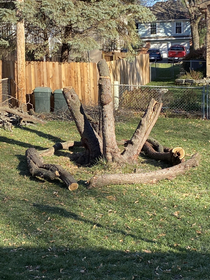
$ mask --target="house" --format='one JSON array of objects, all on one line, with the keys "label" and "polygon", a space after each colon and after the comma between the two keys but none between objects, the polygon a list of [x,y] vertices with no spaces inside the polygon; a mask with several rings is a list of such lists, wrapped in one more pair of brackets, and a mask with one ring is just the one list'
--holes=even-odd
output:
[{"label": "house", "polygon": [[145,23],[137,23],[138,32],[141,38],[145,45],[149,46],[149,48],[159,48],[163,58],[167,58],[168,49],[169,49],[171,45],[180,44],[186,47],[187,52],[189,52],[191,41],[191,30],[189,17],[188,12],[181,2],[172,0],[165,2],[158,2],[150,8],[156,17],[157,20],[155,22]]}]

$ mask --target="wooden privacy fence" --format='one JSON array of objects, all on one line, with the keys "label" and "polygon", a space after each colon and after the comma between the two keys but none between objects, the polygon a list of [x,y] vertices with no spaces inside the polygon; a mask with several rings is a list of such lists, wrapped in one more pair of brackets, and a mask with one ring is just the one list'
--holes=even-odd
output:
[{"label": "wooden privacy fence", "polygon": [[[26,62],[26,82],[25,80],[26,88],[26,94],[31,95],[36,87],[50,87],[53,93],[54,91],[68,86],[72,86],[84,105],[98,105],[98,72],[96,63],[79,63],[73,62],[69,63],[49,62]],[[149,69],[149,56],[146,54],[138,55],[132,63],[124,59],[116,60],[118,61],[107,62],[110,70],[110,74],[112,83],[117,80],[121,84],[144,85],[148,83],[150,78]],[[11,78],[11,95],[16,98],[17,86],[17,63],[10,61],[2,61],[2,78]]]},{"label": "wooden privacy fence", "polygon": [[134,60],[134,61],[129,62],[129,61],[125,59],[121,59],[109,62],[107,62],[108,66],[109,66],[110,74],[112,82],[117,81],[121,84],[138,85],[145,85],[150,82],[150,74],[149,55],[147,54],[141,54],[137,56],[136,56]]}]

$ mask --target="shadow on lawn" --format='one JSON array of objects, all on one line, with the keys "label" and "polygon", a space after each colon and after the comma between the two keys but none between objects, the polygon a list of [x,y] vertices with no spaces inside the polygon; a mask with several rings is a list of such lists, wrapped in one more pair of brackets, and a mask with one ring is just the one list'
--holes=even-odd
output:
[{"label": "shadow on lawn", "polygon": [[[159,244],[159,240],[154,241],[149,239],[143,238],[137,230],[135,235],[120,228],[116,228],[98,223],[94,220],[88,219],[72,211],[68,211],[62,207],[54,206],[33,202],[34,198],[30,196],[25,200],[21,200],[19,206],[13,209],[12,205],[14,198],[10,198],[4,203],[5,211],[9,224],[12,220],[16,225],[20,226],[20,235],[24,236],[25,233],[29,243],[31,236],[34,244],[30,247],[24,247],[24,238],[22,245],[11,244],[11,247],[0,247],[0,279],[13,280],[21,280],[44,279],[52,280],[67,279],[91,279],[89,280],[100,279],[132,279],[151,280],[155,279],[168,280],[172,279],[176,280],[180,279],[191,280],[195,279],[200,280],[205,280],[210,279],[209,273],[210,269],[210,257],[209,253],[202,253],[198,252],[192,248],[186,248],[179,246]],[[86,236],[84,231],[80,236],[79,230],[75,234],[71,229],[71,225],[72,227],[84,224],[91,225],[86,228],[93,228],[96,224],[101,233],[101,242],[94,246],[90,233]],[[64,218],[68,221],[73,220],[68,225],[68,232],[64,231],[60,233],[50,223],[49,217]],[[115,249],[117,240],[121,235],[129,240],[124,251]],[[133,244],[131,252],[129,250],[133,240],[135,244],[144,243],[144,248],[151,248],[151,243],[154,250],[158,248],[154,253],[152,250],[132,251],[136,249]],[[56,234],[58,246],[50,235],[52,230],[52,234]],[[37,218],[37,223],[31,223],[31,214]],[[104,242],[103,237],[108,233],[109,239]],[[44,223],[46,224],[43,231],[38,228]],[[65,246],[61,246],[62,241],[63,236]],[[106,246],[114,248],[107,250]],[[37,238],[37,247],[35,238]]]},{"label": "shadow on lawn", "polygon": [[[69,218],[70,218],[77,221],[81,221],[92,226],[96,226],[100,228],[101,228],[105,227],[99,223],[94,222],[96,221],[90,221],[92,220],[85,219],[79,215],[76,214],[72,212],[67,211],[64,209],[60,207],[51,206],[47,205],[38,204],[34,203],[33,206],[37,208],[40,212],[46,212],[50,214],[57,214],[62,217]],[[123,235],[125,236],[129,236],[133,238],[147,242],[155,243],[154,241],[144,238],[137,237],[136,235],[127,233],[127,232],[122,230],[118,230],[113,228],[106,227],[106,230],[108,230],[114,233],[118,233]]]},{"label": "shadow on lawn", "polygon": [[59,137],[51,135],[52,134],[44,133],[35,129],[30,128],[28,127],[24,127],[23,129],[31,133],[35,133],[36,134],[40,137],[45,138],[52,141],[56,143],[57,142],[64,142],[64,140],[63,140]]},{"label": "shadow on lawn", "polygon": [[[9,144],[14,145],[20,146],[26,148],[34,147],[36,149],[44,149],[48,147],[39,146],[35,146],[29,143],[26,143],[22,141],[20,141],[13,139],[8,138],[4,136],[0,136],[0,142],[4,142]],[[24,128],[20,128],[22,129],[36,134],[40,137],[45,138],[54,142],[55,143],[60,142],[64,142],[61,138],[53,136],[53,135],[41,132],[34,129],[29,128],[25,127]]]},{"label": "shadow on lawn", "polygon": [[[124,251],[113,249],[116,245],[115,235],[111,234],[109,243],[114,245],[112,250],[107,250],[102,239],[100,246],[89,243],[90,240],[84,236],[72,236],[70,227],[69,229],[69,243],[65,246],[56,246],[56,243],[50,241],[50,232],[46,226],[46,231],[42,237],[37,232],[37,243],[44,241],[44,248],[42,245],[29,247],[19,246],[4,247],[0,248],[0,263],[1,267],[0,274],[0,279],[14,280],[43,279],[53,280],[66,279],[91,279],[89,280],[100,279],[132,279],[151,280],[156,279],[167,280],[171,279],[176,280],[180,279],[191,280],[195,279],[200,280],[205,280],[210,279],[210,254],[198,252],[192,248],[183,248],[180,246],[167,245],[168,251],[164,246],[162,249],[158,241],[149,240],[133,234],[129,234],[123,230],[110,228],[97,222],[97,227],[101,230],[106,229],[106,231],[129,237],[139,243],[146,242],[149,249],[151,243],[156,243],[159,248],[155,253],[149,250],[135,251],[129,251],[129,247]],[[31,212],[37,215],[37,211],[51,216],[51,214],[89,224],[93,226],[95,222],[60,207],[45,205],[37,203],[29,203],[31,207],[37,210]],[[37,227],[36,223],[31,230],[31,234]],[[30,216],[27,215],[28,223],[30,223]],[[40,236],[43,240],[39,240]],[[62,240],[58,242],[62,244]],[[21,220],[21,217],[16,218]]]},{"label": "shadow on lawn", "polygon": [[147,280],[158,279],[167,280],[172,279],[176,280],[181,279],[193,279],[202,280],[210,279],[209,272],[210,267],[209,262],[209,254],[204,255],[199,253],[180,249],[178,252],[169,251],[165,253],[139,252],[134,252],[114,250],[107,250],[103,248],[92,249],[90,248],[82,248],[72,249],[69,247],[57,247],[50,244],[48,248],[36,248],[20,247],[0,248],[0,258],[1,264],[0,279],[14,280],[43,279],[76,279],[111,279],[115,280],[122,279],[136,279]]}]

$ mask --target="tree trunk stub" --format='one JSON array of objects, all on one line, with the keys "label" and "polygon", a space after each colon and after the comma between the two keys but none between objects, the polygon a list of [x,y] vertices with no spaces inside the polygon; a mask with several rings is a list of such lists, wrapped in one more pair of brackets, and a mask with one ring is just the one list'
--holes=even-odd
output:
[{"label": "tree trunk stub", "polygon": [[97,65],[98,66],[99,74],[99,92],[100,104],[102,108],[102,124],[103,146],[103,154],[107,161],[108,162],[114,162],[119,161],[121,157],[120,155],[120,151],[117,144],[116,140],[115,129],[115,122],[113,112],[114,109],[113,104],[112,90],[110,76],[108,66],[105,60],[101,60]]},{"label": "tree trunk stub", "polygon": [[101,142],[100,138],[97,134],[92,127],[85,114],[81,103],[78,96],[75,92],[73,88],[63,88],[63,93],[70,111],[77,127],[79,133],[81,137],[81,140],[86,150],[86,154],[81,163],[85,163],[85,164],[94,162],[97,159],[102,156],[101,151]]},{"label": "tree trunk stub", "polygon": [[157,120],[163,104],[158,102],[153,99],[151,99],[150,103],[146,112],[139,124],[135,132],[132,137],[127,146],[123,152],[124,161],[131,162],[136,162],[143,146],[149,136],[150,133],[153,127]]}]

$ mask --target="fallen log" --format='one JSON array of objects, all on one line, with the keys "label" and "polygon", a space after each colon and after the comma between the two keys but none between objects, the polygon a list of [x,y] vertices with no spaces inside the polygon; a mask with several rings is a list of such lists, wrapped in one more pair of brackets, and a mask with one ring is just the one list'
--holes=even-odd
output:
[{"label": "fallen log", "polygon": [[29,114],[25,112],[21,112],[21,111],[17,109],[13,109],[5,106],[4,107],[0,106],[0,127],[4,128],[6,130],[11,132],[13,128],[13,125],[17,125],[19,126],[32,124],[37,123],[46,123],[46,122],[40,119],[30,115]]},{"label": "fallen log", "polygon": [[133,184],[144,184],[155,183],[160,180],[165,179],[173,179],[177,176],[183,174],[191,168],[199,165],[199,162],[200,158],[199,154],[194,154],[191,158],[186,161],[172,167],[166,168],[160,170],[144,173],[121,174],[108,174],[95,176],[91,178],[88,185],[87,189],[100,187],[110,185]]},{"label": "fallen log", "polygon": [[28,164],[29,171],[33,177],[40,177],[49,180],[53,180],[57,178],[60,178],[65,184],[70,191],[74,190],[78,188],[78,186],[77,182],[70,173],[60,166],[59,165],[51,164],[44,164],[43,160],[39,153],[34,148],[30,148],[26,150],[27,165]]},{"label": "fallen log", "polygon": [[168,149],[165,151],[159,152],[154,149],[152,145],[149,141],[146,141],[142,149],[143,152],[149,157],[153,159],[166,161],[171,164],[174,165],[176,165],[184,161],[185,152],[184,151],[181,147],[176,147],[172,149]]},{"label": "fallen log", "polygon": [[20,112],[19,110],[10,108],[8,107],[0,107],[0,112],[6,112],[19,117],[19,121],[21,122],[25,122],[26,120],[26,122],[39,123],[46,123],[46,121],[44,121],[34,116],[32,116],[25,112]]},{"label": "fallen log", "polygon": [[59,142],[57,143],[52,147],[51,148],[40,151],[39,150],[39,155],[44,156],[50,156],[54,155],[56,151],[61,150],[69,150],[70,148],[77,147],[81,147],[82,145],[83,144],[79,141],[69,141],[65,142],[61,142],[63,143]]}]

